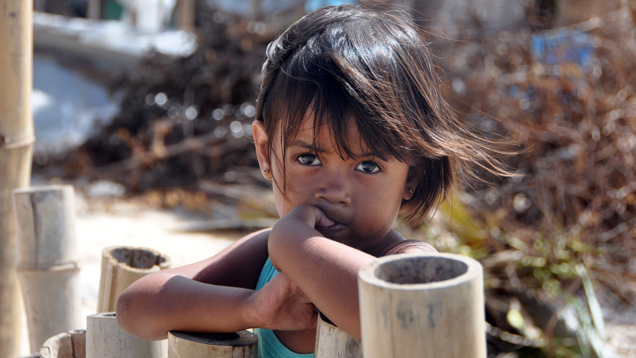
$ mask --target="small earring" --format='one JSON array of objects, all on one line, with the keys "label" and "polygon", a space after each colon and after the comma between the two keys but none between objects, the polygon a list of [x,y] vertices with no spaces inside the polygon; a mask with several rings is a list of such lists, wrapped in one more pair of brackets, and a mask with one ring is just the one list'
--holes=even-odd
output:
[{"label": "small earring", "polygon": [[414,193],[413,189],[409,189],[410,194],[413,194]]},{"label": "small earring", "polygon": [[264,174],[268,174],[269,172],[269,170],[268,169],[264,169]]}]

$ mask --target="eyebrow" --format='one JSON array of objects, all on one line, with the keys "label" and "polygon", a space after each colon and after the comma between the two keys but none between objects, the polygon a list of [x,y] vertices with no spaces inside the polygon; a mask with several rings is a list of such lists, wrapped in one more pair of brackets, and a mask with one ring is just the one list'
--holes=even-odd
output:
[{"label": "eyebrow", "polygon": [[304,141],[304,140],[299,139],[295,138],[288,146],[288,148],[294,147],[298,147],[307,149],[315,151],[319,153],[330,153],[333,151],[327,151],[322,149],[317,143],[314,145]]},{"label": "eyebrow", "polygon": [[295,139],[287,146],[290,147],[298,147],[311,149],[315,149],[319,151],[320,151],[320,148],[318,147],[313,146],[313,145],[306,142],[302,140],[296,139]]},{"label": "eyebrow", "polygon": [[[293,147],[297,147],[309,149],[321,153],[327,152],[319,147],[321,146],[315,145],[315,146],[300,139],[294,139],[288,146],[288,148]],[[372,152],[367,153],[352,153],[355,158],[368,158],[379,159],[385,162],[385,159],[377,154]]]}]

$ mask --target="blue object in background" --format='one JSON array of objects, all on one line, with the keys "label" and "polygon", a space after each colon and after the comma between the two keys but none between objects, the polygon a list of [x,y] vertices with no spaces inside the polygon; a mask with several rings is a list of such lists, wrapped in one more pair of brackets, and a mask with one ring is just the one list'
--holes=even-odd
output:
[{"label": "blue object in background", "polygon": [[576,64],[584,70],[589,70],[591,59],[594,52],[594,46],[592,40],[592,36],[585,32],[573,33],[569,31],[563,30],[558,32],[552,32],[533,35],[531,42],[533,59],[545,65],[556,65],[568,63]]},{"label": "blue object in background", "polygon": [[327,6],[336,6],[345,4],[356,5],[358,0],[307,0],[305,4],[305,8],[308,13],[312,12],[322,7]]}]

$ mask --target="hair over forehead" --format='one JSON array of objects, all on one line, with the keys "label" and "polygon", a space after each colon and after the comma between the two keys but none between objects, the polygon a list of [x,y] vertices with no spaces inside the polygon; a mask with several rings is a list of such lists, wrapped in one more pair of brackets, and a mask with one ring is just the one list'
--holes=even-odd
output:
[{"label": "hair over forehead", "polygon": [[[264,66],[265,81],[259,104],[258,119],[263,121],[268,132],[275,134],[279,129],[284,147],[292,139],[308,111],[314,114],[316,134],[322,125],[328,125],[339,153],[343,157],[353,156],[347,133],[348,121],[354,120],[362,140],[372,153],[382,158],[392,157],[404,162],[412,161],[412,138],[416,134],[415,118],[409,121],[406,114],[415,111],[406,107],[422,105],[429,107],[427,102],[405,104],[414,89],[408,84],[415,76],[421,76],[421,70],[430,70],[430,65],[427,61],[428,51],[408,19],[391,12],[382,12],[347,6],[335,8],[324,8],[306,16],[293,25],[268,47],[267,60]],[[426,68],[411,68],[416,62]]]},{"label": "hair over forehead", "polygon": [[[338,153],[341,157],[356,157],[352,148],[363,147],[371,154],[383,159],[393,158],[408,164],[419,181],[413,197],[402,205],[407,220],[416,223],[422,220],[430,208],[451,190],[457,174],[470,178],[472,171],[466,170],[468,164],[476,164],[496,174],[510,175],[489,153],[491,143],[467,131],[441,97],[440,81],[434,70],[429,50],[409,16],[402,11],[343,5],[322,8],[298,20],[268,46],[262,73],[263,80],[257,103],[256,119],[262,121],[269,139],[280,138],[283,155],[309,112],[313,114],[315,137],[324,125],[328,126]],[[347,131],[351,122],[355,122],[361,143],[350,143]],[[267,149],[272,152],[273,140],[269,140]]]}]

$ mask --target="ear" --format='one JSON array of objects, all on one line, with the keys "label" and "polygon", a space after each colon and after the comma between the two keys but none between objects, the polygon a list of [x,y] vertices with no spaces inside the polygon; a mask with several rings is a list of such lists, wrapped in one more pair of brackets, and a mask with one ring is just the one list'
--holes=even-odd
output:
[{"label": "ear", "polygon": [[259,164],[264,177],[269,180],[273,179],[272,178],[271,167],[269,158],[268,147],[268,139],[263,122],[259,120],[255,120],[252,124],[252,129],[256,152]]},{"label": "ear", "polygon": [[419,177],[416,170],[412,167],[410,167],[408,173],[406,181],[404,188],[403,197],[404,200],[410,200],[413,196],[419,182]]}]

